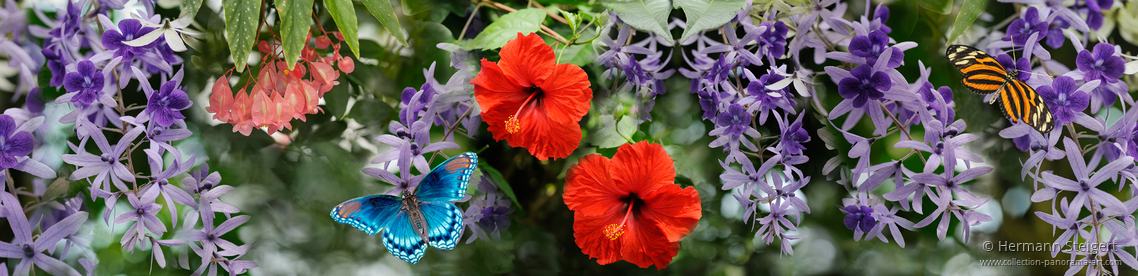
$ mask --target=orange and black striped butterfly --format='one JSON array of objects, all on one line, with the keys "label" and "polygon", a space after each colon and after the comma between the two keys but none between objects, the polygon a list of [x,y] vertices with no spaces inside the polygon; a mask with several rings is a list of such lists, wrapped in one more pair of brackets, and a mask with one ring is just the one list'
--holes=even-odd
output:
[{"label": "orange and black striped butterfly", "polygon": [[1014,123],[1022,121],[1027,124],[1044,133],[1051,131],[1054,126],[1053,117],[1047,105],[1033,88],[1016,77],[1020,72],[1013,68],[1009,71],[993,57],[978,49],[963,45],[949,45],[945,54],[949,60],[964,76],[962,81],[964,86],[976,93],[984,95],[999,92],[991,101],[992,105],[998,100],[1003,113],[1007,119]]}]

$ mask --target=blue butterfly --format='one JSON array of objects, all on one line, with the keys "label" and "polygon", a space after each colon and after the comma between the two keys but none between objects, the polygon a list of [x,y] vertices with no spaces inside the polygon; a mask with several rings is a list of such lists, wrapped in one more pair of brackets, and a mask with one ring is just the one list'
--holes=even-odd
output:
[{"label": "blue butterfly", "polygon": [[436,167],[422,179],[414,192],[404,191],[400,197],[383,194],[365,196],[346,201],[335,207],[331,212],[331,216],[338,222],[351,225],[370,235],[374,235],[383,230],[383,243],[393,255],[412,264],[416,263],[423,256],[428,245],[445,250],[453,249],[462,235],[463,227],[462,211],[452,203],[463,198],[472,173],[477,165],[477,155],[471,151],[450,158]]}]

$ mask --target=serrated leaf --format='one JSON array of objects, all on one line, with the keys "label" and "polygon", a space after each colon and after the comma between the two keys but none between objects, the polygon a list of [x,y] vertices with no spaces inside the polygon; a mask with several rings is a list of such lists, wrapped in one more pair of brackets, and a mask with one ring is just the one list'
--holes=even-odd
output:
[{"label": "serrated leaf", "polygon": [[948,44],[953,44],[958,37],[962,35],[965,30],[972,25],[975,20],[984,12],[988,1],[986,0],[964,0],[961,9],[956,18],[947,41]]},{"label": "serrated leaf", "polygon": [[480,161],[479,165],[483,170],[486,173],[490,176],[492,180],[496,183],[498,187],[507,197],[511,199],[514,203],[518,209],[524,211],[516,196],[511,187],[499,171],[485,163]]},{"label": "serrated leaf", "polygon": [[391,33],[391,34],[398,41],[406,47],[408,44],[399,21],[394,11],[392,2],[389,0],[362,0],[368,11],[374,16],[375,16],[382,26]]},{"label": "serrated leaf", "polygon": [[486,27],[475,39],[463,41],[458,44],[467,49],[477,49],[488,50],[500,48],[506,44],[509,40],[516,38],[518,33],[525,35],[531,33],[538,32],[546,16],[545,12],[539,9],[524,9],[504,15]]},{"label": "serrated leaf", "polygon": [[178,17],[180,18],[188,16],[191,17],[197,16],[196,15],[199,10],[203,0],[187,0],[182,3],[180,8],[181,12]]},{"label": "serrated leaf", "polygon": [[674,5],[682,9],[687,19],[687,29],[685,29],[679,41],[685,41],[694,35],[702,31],[717,28],[731,21],[737,15],[738,11],[744,8],[747,3],[745,0],[676,0]]},{"label": "serrated leaf", "polygon": [[605,6],[611,9],[618,15],[621,20],[635,28],[638,29],[652,32],[662,36],[669,41],[674,40],[667,27],[667,22],[668,16],[672,9],[672,6],[669,0],[632,0],[634,1],[620,2],[613,1],[604,3]]},{"label": "serrated leaf", "polygon": [[920,1],[917,1],[921,7],[940,14],[946,14],[951,13],[953,4],[953,0],[924,0]]},{"label": "serrated leaf", "polygon": [[354,8],[351,0],[324,0],[325,5],[352,52],[358,58],[359,56],[358,25]]},{"label": "serrated leaf", "polygon": [[227,40],[237,71],[242,73],[246,66],[247,60],[255,42],[260,15],[261,7],[261,1],[255,0],[233,0],[224,5]]},{"label": "serrated leaf", "polygon": [[307,43],[307,38],[311,23],[310,19],[312,15],[313,0],[280,0],[278,7],[277,7],[281,21],[282,48],[288,68],[293,68],[300,55],[303,48]]}]

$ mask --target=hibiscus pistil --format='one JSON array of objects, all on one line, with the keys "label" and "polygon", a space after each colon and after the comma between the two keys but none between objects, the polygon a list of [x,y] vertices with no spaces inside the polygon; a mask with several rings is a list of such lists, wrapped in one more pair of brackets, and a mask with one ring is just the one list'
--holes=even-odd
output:
[{"label": "hibiscus pistil", "polygon": [[520,114],[530,102],[532,100],[539,94],[541,94],[541,89],[537,87],[533,87],[534,91],[530,95],[519,107],[513,116],[509,116],[506,122],[506,128],[508,133],[512,134],[516,133],[520,131],[521,125],[519,118]]},{"label": "hibiscus pistil", "polygon": [[632,213],[633,204],[631,200],[629,203],[629,207],[623,220],[619,225],[615,224],[611,224],[607,225],[603,231],[606,237],[611,240],[615,240],[621,236],[624,232],[624,227]]}]

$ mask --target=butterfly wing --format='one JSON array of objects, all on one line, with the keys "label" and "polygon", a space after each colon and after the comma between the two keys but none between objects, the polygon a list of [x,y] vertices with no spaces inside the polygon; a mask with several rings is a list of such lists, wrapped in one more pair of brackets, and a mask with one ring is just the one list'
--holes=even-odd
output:
[{"label": "butterfly wing", "polygon": [[980,50],[969,46],[961,45],[950,45],[945,53],[949,60],[964,76],[962,82],[964,86],[976,93],[981,94],[990,94],[999,91],[1002,86],[1007,82],[1007,70],[994,58]]},{"label": "butterfly wing", "polygon": [[382,241],[386,248],[394,255],[399,258],[412,264],[417,263],[419,259],[423,257],[427,248],[427,244],[415,230],[408,213],[402,211],[393,216],[388,226],[384,231]]},{"label": "butterfly wing", "polygon": [[414,264],[424,255],[427,245],[414,229],[402,199],[391,195],[380,194],[361,197],[344,202],[332,209],[331,216],[338,222],[351,225],[370,235],[374,235],[383,230],[383,243],[390,252],[397,257]]},{"label": "butterfly wing", "polygon": [[370,235],[375,235],[388,226],[390,222],[397,214],[402,212],[402,199],[395,196],[379,194],[361,197],[346,201],[338,205],[330,212],[335,221],[353,226]]},{"label": "butterfly wing", "polygon": [[995,99],[999,98],[1001,110],[1008,120],[1014,123],[1023,122],[1044,133],[1049,132],[1054,126],[1052,115],[1047,105],[1038,94],[1027,84],[1009,75],[1006,69],[994,58],[980,50],[969,46],[961,45],[950,45],[945,53],[949,60],[964,76],[962,82],[965,87],[979,94],[988,94],[999,92]]},{"label": "butterfly wing", "polygon": [[1051,131],[1054,126],[1053,119],[1049,108],[1038,93],[1027,84],[1019,80],[1009,81],[999,93],[1000,106],[1006,118],[1015,123],[1022,121],[1043,133]]},{"label": "butterfly wing", "polygon": [[420,201],[420,209],[428,227],[428,237],[430,246],[445,250],[449,250],[454,248],[462,235],[463,227],[463,222],[462,211],[452,203],[448,202],[430,201]]},{"label": "butterfly wing", "polygon": [[472,173],[477,165],[478,159],[476,154],[472,152],[467,152],[455,156],[447,160],[435,168],[420,181],[415,195],[422,201],[451,202],[456,201],[463,198]]}]

